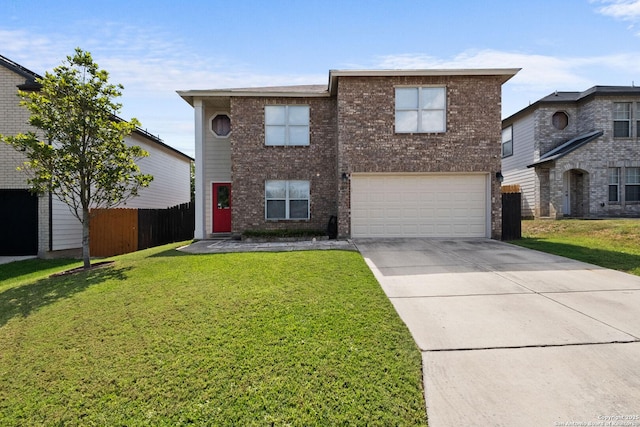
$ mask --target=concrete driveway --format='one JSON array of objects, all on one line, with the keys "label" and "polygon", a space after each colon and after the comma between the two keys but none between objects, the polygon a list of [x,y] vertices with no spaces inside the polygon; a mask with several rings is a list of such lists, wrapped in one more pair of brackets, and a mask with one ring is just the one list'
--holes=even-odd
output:
[{"label": "concrete driveway", "polygon": [[445,240],[417,239],[356,239],[355,243],[400,316],[407,325],[422,353],[427,412],[430,427],[469,426],[508,426],[615,425],[640,426],[640,277],[634,276],[488,239]]}]

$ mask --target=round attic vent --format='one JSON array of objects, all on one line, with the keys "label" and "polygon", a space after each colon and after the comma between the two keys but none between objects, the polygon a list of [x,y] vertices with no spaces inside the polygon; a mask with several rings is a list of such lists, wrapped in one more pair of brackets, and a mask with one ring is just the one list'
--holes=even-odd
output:
[{"label": "round attic vent", "polygon": [[565,112],[559,111],[555,113],[554,113],[552,117],[552,123],[555,128],[559,130],[562,130],[566,128],[568,124],[568,116]]}]

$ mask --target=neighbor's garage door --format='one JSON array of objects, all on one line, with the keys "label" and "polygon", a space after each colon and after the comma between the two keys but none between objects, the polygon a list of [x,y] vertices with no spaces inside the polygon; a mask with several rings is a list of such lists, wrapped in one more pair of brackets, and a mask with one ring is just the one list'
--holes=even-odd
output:
[{"label": "neighbor's garage door", "polygon": [[4,256],[13,255],[37,255],[38,247],[38,198],[27,190],[0,190],[0,255]]},{"label": "neighbor's garage door", "polygon": [[351,181],[351,237],[487,237],[487,177],[482,174],[469,175],[439,174],[419,175],[353,174]]}]

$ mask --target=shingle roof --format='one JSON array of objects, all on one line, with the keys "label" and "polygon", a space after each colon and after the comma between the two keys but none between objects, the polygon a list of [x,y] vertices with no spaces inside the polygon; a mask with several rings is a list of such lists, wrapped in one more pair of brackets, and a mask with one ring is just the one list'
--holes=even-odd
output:
[{"label": "shingle roof", "polygon": [[410,70],[406,69],[392,70],[329,70],[329,85],[306,85],[224,89],[184,90],[176,91],[180,96],[192,106],[195,97],[220,97],[243,96],[255,96],[264,97],[268,96],[287,97],[323,97],[334,96],[337,86],[336,82],[338,78],[347,77],[416,76],[496,76],[501,78],[501,83],[505,82],[515,75],[520,69],[504,68],[494,69],[424,69]]},{"label": "shingle roof", "polygon": [[542,98],[508,117],[503,120],[503,124],[506,122],[511,122],[514,118],[534,109],[542,104],[559,103],[574,103],[582,101],[594,96],[640,96],[640,87],[632,86],[594,86],[582,92],[568,91],[556,91]]},{"label": "shingle roof", "polygon": [[42,86],[35,80],[42,77],[34,72],[1,55],[0,56],[0,64],[6,68],[25,78],[25,83],[17,87],[21,90],[28,91],[32,91],[39,90]]},{"label": "shingle roof", "polygon": [[568,141],[544,154],[537,162],[527,166],[529,168],[537,166],[544,163],[556,160],[562,157],[588,143],[602,136],[604,132],[601,129],[596,131],[592,131],[578,136]]}]

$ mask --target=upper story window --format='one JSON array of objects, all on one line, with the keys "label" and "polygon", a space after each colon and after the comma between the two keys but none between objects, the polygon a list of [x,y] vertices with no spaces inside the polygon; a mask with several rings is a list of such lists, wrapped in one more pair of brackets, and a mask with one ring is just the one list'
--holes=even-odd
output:
[{"label": "upper story window", "polygon": [[513,144],[512,125],[502,130],[502,157],[507,157],[513,155]]},{"label": "upper story window", "polygon": [[211,120],[211,131],[218,137],[226,138],[230,135],[231,129],[230,127],[231,125],[229,116],[226,114],[216,114]]},{"label": "upper story window", "polygon": [[310,191],[309,181],[295,180],[286,181],[284,180],[269,180],[265,182],[265,215],[266,219],[309,219],[309,213]]},{"label": "upper story window", "polygon": [[265,107],[265,144],[275,146],[298,145],[309,145],[309,105],[271,105]]},{"label": "upper story window", "polygon": [[398,133],[437,133],[446,131],[446,87],[397,87],[395,90],[395,131]]},{"label": "upper story window", "polygon": [[554,113],[552,117],[552,123],[555,128],[559,130],[564,130],[568,125],[568,120],[569,120],[568,116],[565,112],[559,111],[555,113]]},{"label": "upper story window", "polygon": [[613,137],[627,138],[631,136],[631,102],[619,102],[613,104]]}]

